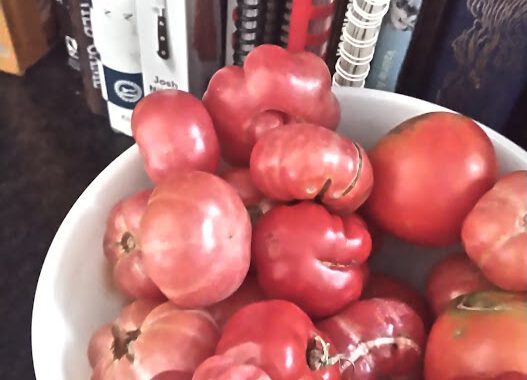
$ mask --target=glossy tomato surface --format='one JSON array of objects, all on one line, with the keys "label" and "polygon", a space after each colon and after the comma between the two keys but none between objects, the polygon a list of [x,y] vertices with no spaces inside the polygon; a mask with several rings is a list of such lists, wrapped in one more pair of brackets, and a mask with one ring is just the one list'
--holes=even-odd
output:
[{"label": "glossy tomato surface", "polygon": [[527,299],[527,295],[520,293],[509,293],[497,291],[485,291],[459,297],[436,321],[432,327],[427,344],[425,360],[425,380],[451,380],[461,377],[494,377],[507,372],[517,372],[523,374],[527,374]]},{"label": "glossy tomato surface", "polygon": [[158,185],[152,194],[146,211],[141,223],[140,240],[143,252],[143,260],[147,273],[166,296],[178,306],[187,308],[207,306],[225,299],[236,291],[242,283],[248,271],[251,252],[251,224],[247,211],[235,190],[222,179],[212,174],[201,172],[186,172],[172,177]]},{"label": "glossy tomato surface", "polygon": [[398,237],[413,243],[429,246],[444,246],[460,241],[461,226],[464,219],[482,195],[494,185],[497,174],[497,163],[495,151],[489,138],[485,133],[473,120],[457,114],[444,112],[435,112],[421,115],[405,121],[387,134],[368,152],[375,175],[375,182],[372,193],[367,202],[365,210],[370,218],[379,226]]},{"label": "glossy tomato surface", "polygon": [[457,297],[477,291],[495,289],[495,286],[490,283],[484,276],[477,266],[463,253],[453,253],[436,263],[429,274],[427,281],[426,290],[427,298],[436,316],[440,315],[448,306],[449,303]]},{"label": "glossy tomato surface", "polygon": [[130,298],[143,298],[164,299],[163,295],[158,288],[146,274],[141,256],[142,254],[138,239],[140,223],[147,206],[148,200],[152,190],[148,189],[134,194],[120,201],[113,207],[108,216],[103,241],[103,250],[113,269],[113,277],[116,287],[125,295]]},{"label": "glossy tomato surface", "polygon": [[361,146],[347,138],[327,129],[311,124],[302,124],[298,123],[273,129],[261,137],[254,147],[251,155],[250,166],[251,176],[257,188],[270,198],[282,201],[318,199],[333,211],[345,214],[353,212],[364,203],[371,191],[373,184],[373,175],[370,163],[366,153]]},{"label": "glossy tomato surface", "polygon": [[281,300],[271,300],[251,304],[243,308],[233,315],[226,325],[222,336],[216,348],[216,354],[225,356],[240,364],[249,364],[259,367],[274,380],[339,380],[340,376],[338,365],[331,361],[330,356],[335,352],[330,350],[333,345],[328,346],[320,342],[328,343],[309,318],[302,310],[292,303]]},{"label": "glossy tomato surface", "polygon": [[467,253],[483,272],[490,281],[503,289],[515,291],[527,291],[527,170],[510,173],[500,178],[494,187],[482,197],[464,221],[462,233],[463,243]]},{"label": "glossy tomato surface", "polygon": [[335,313],[350,302],[359,298],[365,281],[365,274],[362,267],[368,258],[371,250],[371,239],[365,223],[358,215],[353,214],[342,217],[331,214],[321,205],[310,202],[304,202],[291,206],[277,206],[263,216],[254,228],[252,249],[255,268],[260,286],[269,298],[285,299],[295,303],[312,317],[324,317]]},{"label": "glossy tomato surface", "polygon": [[384,298],[394,299],[403,302],[412,308],[421,318],[425,326],[428,326],[430,321],[430,311],[425,299],[416,288],[415,288],[409,283],[386,274],[380,273],[370,273],[361,297],[361,299]]},{"label": "glossy tomato surface", "polygon": [[421,376],[426,336],[423,323],[417,313],[405,303],[391,299],[374,298],[353,303],[345,309],[332,317],[317,323],[317,327],[328,335],[341,356],[342,380],[412,379],[419,380]]},{"label": "glossy tomato surface", "polygon": [[131,123],[133,136],[140,150],[146,172],[153,181],[157,183],[168,176],[177,172],[195,170],[214,172],[218,164],[220,155],[219,142],[210,115],[201,101],[189,93],[179,90],[161,90],[150,94],[142,99],[134,110]]},{"label": "glossy tomato surface", "polygon": [[195,372],[191,380],[271,380],[271,378],[262,370],[256,366],[249,364],[239,364],[232,358],[225,356],[217,356],[219,355],[211,357],[201,364]]},{"label": "glossy tomato surface", "polygon": [[[207,358],[213,354],[215,346],[219,338],[219,332],[216,325],[208,313],[197,310],[181,310],[171,303],[167,302],[153,308],[142,301],[138,301],[122,311],[121,316],[110,326],[111,344],[106,346],[103,354],[91,355],[92,359],[98,359],[94,367],[92,380],[122,379],[137,380],[146,378],[151,379],[190,380],[195,369]],[[101,343],[93,342],[91,347],[105,347]]]},{"label": "glossy tomato surface", "polygon": [[266,131],[279,126],[299,121],[316,124],[333,130],[337,128],[340,118],[340,105],[331,89],[331,77],[327,66],[322,59],[309,52],[291,53],[279,46],[264,44],[253,49],[246,58],[243,67],[227,66],[217,71],[212,77],[203,98],[204,103],[211,115],[221,143],[223,155],[228,162],[237,166],[248,166],[251,151],[255,143]]}]

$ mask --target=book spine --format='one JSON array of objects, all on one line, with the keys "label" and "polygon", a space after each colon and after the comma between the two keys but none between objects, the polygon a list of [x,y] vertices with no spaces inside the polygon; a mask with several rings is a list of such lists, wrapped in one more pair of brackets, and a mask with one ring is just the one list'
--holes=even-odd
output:
[{"label": "book spine", "polygon": [[80,68],[84,87],[85,98],[89,108],[93,113],[105,116],[107,115],[107,108],[101,92],[101,78],[98,65],[99,55],[93,39],[93,31],[90,12],[91,4],[91,0],[70,0],[70,13],[74,34],[78,49]]},{"label": "book spine", "polygon": [[110,123],[113,129],[131,136],[131,118],[134,108],[144,95],[139,44],[137,29],[137,18],[134,0],[128,0],[117,2],[108,2],[104,0],[93,0],[93,6],[91,14],[93,26],[93,34],[96,46],[100,54],[99,69],[102,79],[103,95],[107,102]]},{"label": "book spine", "polygon": [[68,65],[76,71],[80,71],[80,67],[78,45],[74,35],[70,14],[70,0],[56,0],[55,7],[55,11],[58,27],[58,32],[59,36],[64,42],[68,56]]},{"label": "book spine", "polygon": [[394,92],[396,88],[398,78],[409,46],[421,5],[421,0],[392,0],[390,6],[390,10],[384,18],[382,23],[369,74],[366,80],[365,87]]}]

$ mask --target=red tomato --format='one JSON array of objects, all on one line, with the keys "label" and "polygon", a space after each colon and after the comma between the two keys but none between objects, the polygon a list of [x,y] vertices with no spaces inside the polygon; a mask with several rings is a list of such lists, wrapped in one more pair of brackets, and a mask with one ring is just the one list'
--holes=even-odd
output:
[{"label": "red tomato", "polygon": [[381,139],[369,153],[376,179],[371,196],[366,203],[366,212],[373,221],[387,231],[402,239],[418,244],[430,246],[444,246],[459,241],[462,222],[479,198],[494,184],[497,173],[497,164],[495,152],[490,140],[483,130],[471,119],[457,114],[442,112],[435,112],[422,115],[405,121]]},{"label": "red tomato", "polygon": [[256,278],[250,275],[249,274],[239,289],[232,295],[226,299],[216,304],[209,306],[207,309],[216,322],[221,330],[229,318],[237,311],[246,305],[260,301],[264,299],[263,292],[259,286]]},{"label": "red tomato", "polygon": [[274,202],[264,196],[255,186],[251,178],[249,169],[245,168],[233,168],[224,172],[224,173],[220,176],[236,190],[250,214],[252,222],[255,223],[261,216],[272,208],[274,204]]},{"label": "red tomato", "polygon": [[238,364],[234,359],[224,356],[216,356],[212,356],[200,365],[191,380],[271,380],[271,378],[262,370],[256,366],[249,364]]},{"label": "red tomato", "polygon": [[263,135],[255,145],[251,155],[250,168],[252,178],[257,188],[270,198],[282,201],[313,199],[317,198],[335,212],[348,213],[355,211],[369,197],[373,184],[373,175],[368,158],[362,147],[347,138],[325,128],[308,124],[292,124],[287,126],[276,128]]},{"label": "red tomato", "polygon": [[92,376],[92,380],[118,379],[137,380],[143,379],[190,380],[195,369],[206,359],[214,353],[214,348],[220,336],[216,325],[208,313],[198,310],[181,310],[171,303],[167,302],[156,307],[145,316],[144,307],[136,306],[139,310],[131,311],[125,309],[125,313],[112,324],[111,331],[112,337],[111,344],[98,359]]},{"label": "red tomato", "polygon": [[509,293],[497,291],[485,291],[462,296],[449,305],[448,309],[437,319],[432,328],[427,344],[425,360],[425,380],[451,380],[461,377],[494,377],[507,372],[516,372],[527,375],[527,294]]},{"label": "red tomato", "polygon": [[259,367],[274,380],[340,380],[339,367],[333,361],[331,347],[304,312],[295,305],[287,301],[279,300],[271,300],[251,304],[241,309],[230,318],[226,325],[222,336],[216,348],[216,354],[225,356],[240,364],[249,364]]},{"label": "red tomato", "polygon": [[179,90],[163,90],[152,93],[141,100],[134,110],[131,123],[133,135],[143,158],[146,172],[155,183],[176,172],[195,170],[214,172],[218,164],[220,152],[218,141],[211,118],[201,101],[190,94]]},{"label": "red tomato", "polygon": [[220,178],[208,173],[200,172],[187,172],[174,176],[158,185],[152,194],[146,211],[141,223],[140,240],[143,252],[143,260],[147,273],[166,296],[178,306],[187,308],[207,306],[225,299],[236,291],[242,283],[248,271],[251,252],[251,224],[245,207],[233,188]]},{"label": "red tomato", "polygon": [[470,377],[459,377],[454,380],[527,380],[527,375],[522,374],[515,372],[509,372],[493,377],[480,377],[476,376]]},{"label": "red tomato", "polygon": [[103,242],[103,251],[113,267],[113,276],[115,285],[122,293],[131,298],[143,298],[164,299],[163,294],[147,275],[144,269],[141,257],[142,253],[137,240],[137,236],[141,219],[146,209],[151,190],[145,190],[124,199],[117,203],[112,209],[108,217]]},{"label": "red tomato", "polygon": [[436,316],[440,315],[448,306],[451,301],[459,296],[482,290],[489,290],[495,288],[483,275],[476,265],[464,254],[458,253],[454,253],[437,262],[431,271],[428,277],[426,291],[428,301],[432,308]]},{"label": "red tomato", "polygon": [[277,206],[263,216],[256,225],[253,232],[253,258],[260,285],[269,298],[285,299],[295,303],[310,315],[316,317],[325,317],[333,314],[360,296],[366,275],[360,266],[367,260],[371,250],[371,239],[364,221],[356,213],[342,217],[330,214],[323,206],[310,202],[303,202],[292,206]]},{"label": "red tomato", "polygon": [[312,123],[331,129],[336,129],[340,119],[340,104],[331,90],[331,77],[327,66],[322,59],[309,52],[291,53],[276,45],[261,45],[250,52],[245,61],[243,68],[235,66],[227,66],[217,71],[210,80],[207,90],[203,97],[203,101],[213,119],[223,150],[223,155],[232,165],[243,166],[248,164],[251,151],[255,143],[262,134],[275,127],[297,121]]},{"label": "red tomato", "polygon": [[423,324],[416,312],[405,303],[391,299],[377,298],[355,302],[336,315],[317,324],[318,328],[327,334],[340,354],[342,375],[342,380],[373,380],[389,378],[400,378],[409,380],[421,378],[422,362],[426,337]]},{"label": "red tomato", "polygon": [[429,309],[422,295],[410,284],[385,274],[379,273],[371,273],[361,296],[362,299],[379,298],[388,298],[398,300],[407,304],[420,316],[425,326],[428,326],[430,319]]},{"label": "red tomato", "polygon": [[500,178],[494,187],[481,198],[467,217],[463,225],[462,238],[465,249],[468,255],[478,266],[489,280],[501,288],[508,290],[519,291],[527,291],[527,170],[510,173]]}]

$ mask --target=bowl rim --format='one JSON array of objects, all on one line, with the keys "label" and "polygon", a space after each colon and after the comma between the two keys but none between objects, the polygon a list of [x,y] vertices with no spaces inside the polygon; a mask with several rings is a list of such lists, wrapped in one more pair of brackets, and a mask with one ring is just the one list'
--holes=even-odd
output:
[{"label": "bowl rim", "polygon": [[[57,264],[60,258],[61,250],[57,248],[72,226],[70,221],[77,219],[77,215],[83,210],[79,206],[97,187],[101,186],[112,178],[113,174],[119,167],[124,166],[131,160],[138,157],[140,153],[135,143],[119,155],[100,172],[89,184],[75,201],[59,226],[48,249],[41,268],[35,290],[31,315],[31,353],[35,378],[39,380],[38,375],[45,372],[46,364],[41,355],[37,354],[37,347],[43,345],[34,338],[38,335],[37,313],[43,305],[46,284],[49,283],[48,278],[52,278],[54,272],[58,269]],[[448,112],[459,113],[452,110],[421,99],[395,93],[373,89],[342,87],[333,87],[332,91],[336,94],[359,93],[362,98],[375,98],[375,102],[384,102],[391,103],[406,102],[413,103],[418,110],[425,108]],[[476,121],[493,141],[503,146],[507,146],[512,155],[527,157],[527,152],[513,141],[481,123]]]}]

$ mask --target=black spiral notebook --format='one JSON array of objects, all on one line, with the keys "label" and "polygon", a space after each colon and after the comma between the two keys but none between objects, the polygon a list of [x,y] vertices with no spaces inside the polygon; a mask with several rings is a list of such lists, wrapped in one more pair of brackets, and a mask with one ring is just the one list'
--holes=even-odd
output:
[{"label": "black spiral notebook", "polygon": [[467,115],[498,131],[503,131],[512,111],[527,83],[527,0],[425,0],[422,10],[397,86],[397,92],[424,99],[447,107]]}]

